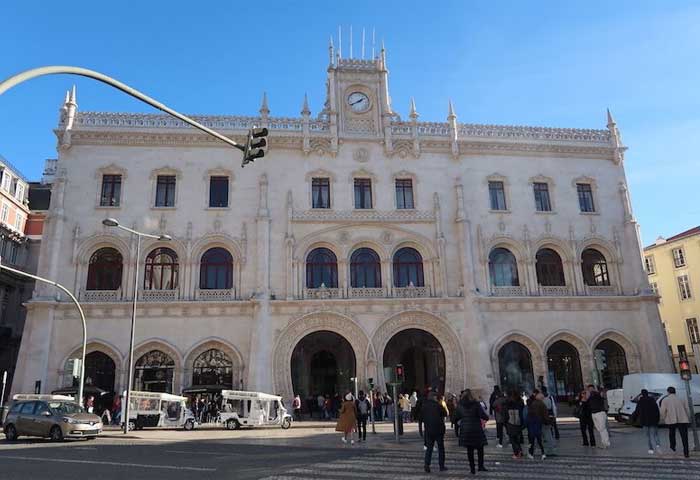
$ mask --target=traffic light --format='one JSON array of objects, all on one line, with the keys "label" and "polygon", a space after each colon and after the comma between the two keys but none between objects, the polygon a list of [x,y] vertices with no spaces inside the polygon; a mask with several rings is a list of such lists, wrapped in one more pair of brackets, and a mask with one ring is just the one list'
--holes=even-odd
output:
[{"label": "traffic light", "polygon": [[242,167],[258,158],[264,157],[267,149],[267,142],[268,128],[260,128],[254,127],[249,130],[243,152],[243,156]]},{"label": "traffic light", "polygon": [[368,385],[370,390],[373,390],[374,388],[374,380],[371,376],[369,379],[368,377]]},{"label": "traffic light", "polygon": [[681,379],[685,381],[690,381],[692,376],[692,374],[689,361],[686,359],[681,359],[679,362],[679,367]]},{"label": "traffic light", "polygon": [[395,374],[396,382],[399,383],[403,383],[404,381],[404,368],[402,364],[397,364],[395,368]]},{"label": "traffic light", "polygon": [[595,359],[597,370],[605,370],[607,367],[606,358],[606,354],[605,350],[600,349],[596,349],[594,352],[595,356]]}]

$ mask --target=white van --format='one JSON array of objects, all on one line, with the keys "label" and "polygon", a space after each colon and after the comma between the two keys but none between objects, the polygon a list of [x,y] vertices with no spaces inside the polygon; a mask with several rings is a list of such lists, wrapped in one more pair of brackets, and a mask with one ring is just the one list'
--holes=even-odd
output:
[{"label": "white van", "polygon": [[[685,382],[681,379],[679,374],[667,373],[639,373],[626,375],[623,380],[623,404],[619,414],[619,420],[628,423],[636,408],[636,403],[642,389],[648,390],[650,395],[660,403],[667,394],[667,388],[672,385],[676,390],[677,396],[683,399],[687,397]],[[690,383],[694,409],[695,410],[696,422],[700,421],[700,377],[694,376]]]},{"label": "white van", "polygon": [[[130,405],[129,414],[129,430],[139,430],[145,427],[180,427],[191,431],[195,426],[195,419],[193,414],[186,405],[187,397],[164,393],[136,391],[131,391],[129,401]],[[122,418],[125,418],[125,406],[126,402],[122,402]],[[126,398],[126,390],[123,397]]]},{"label": "white van", "polygon": [[620,389],[611,389],[606,392],[608,404],[608,415],[613,417],[617,419],[622,408],[624,403],[624,391],[621,387]]},{"label": "white van", "polygon": [[238,429],[242,426],[249,426],[278,425],[285,429],[291,428],[292,418],[282,404],[282,397],[259,392],[221,390],[222,406],[219,416],[219,421],[229,429]]}]

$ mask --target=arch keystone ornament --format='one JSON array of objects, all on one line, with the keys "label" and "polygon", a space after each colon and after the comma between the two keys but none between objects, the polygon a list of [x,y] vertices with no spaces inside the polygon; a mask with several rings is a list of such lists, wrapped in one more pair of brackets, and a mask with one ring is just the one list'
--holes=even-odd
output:
[{"label": "arch keystone ornament", "polygon": [[369,338],[365,332],[352,318],[336,312],[327,311],[309,313],[289,323],[279,334],[274,347],[273,362],[273,369],[274,393],[280,395],[287,400],[293,398],[291,362],[294,349],[303,338],[312,333],[322,331],[329,331],[339,335],[349,342],[355,355],[356,363],[356,374],[358,378],[358,385],[362,386],[366,384],[367,374],[366,370],[367,364],[365,358],[370,347]]},{"label": "arch keystone ornament", "polygon": [[460,392],[466,384],[466,374],[463,350],[459,342],[459,336],[445,320],[429,312],[418,310],[411,310],[395,314],[383,322],[375,331],[372,336],[372,344],[375,351],[380,353],[377,360],[378,368],[377,377],[383,381],[379,385],[386,383],[383,377],[384,367],[392,367],[383,364],[384,352],[390,340],[399,332],[410,329],[416,329],[426,331],[435,337],[442,347],[445,357],[445,391],[455,393]]}]

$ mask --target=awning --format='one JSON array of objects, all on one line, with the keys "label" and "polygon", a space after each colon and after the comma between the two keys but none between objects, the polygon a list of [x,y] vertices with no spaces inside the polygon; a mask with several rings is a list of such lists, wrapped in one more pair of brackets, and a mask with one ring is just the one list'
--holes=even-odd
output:
[{"label": "awning", "polygon": [[[112,393],[98,387],[85,385],[87,386],[84,386],[83,395],[103,396]],[[79,389],[78,387],[66,387],[64,388],[55,390],[51,392],[54,395],[69,395],[75,397],[77,396]]]},{"label": "awning", "polygon": [[219,393],[223,390],[232,388],[230,385],[197,385],[199,386],[194,386],[183,389],[182,392],[184,394],[211,393]]}]

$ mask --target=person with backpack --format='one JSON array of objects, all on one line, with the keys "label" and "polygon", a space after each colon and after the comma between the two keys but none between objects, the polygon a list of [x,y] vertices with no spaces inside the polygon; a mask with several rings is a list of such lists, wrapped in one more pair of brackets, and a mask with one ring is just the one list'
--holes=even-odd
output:
[{"label": "person with backpack", "polygon": [[426,473],[430,473],[430,467],[433,449],[437,444],[439,469],[441,471],[446,471],[445,462],[445,451],[444,447],[445,423],[446,412],[442,405],[438,404],[438,398],[436,392],[430,392],[427,398],[422,403],[420,414],[422,420],[424,424],[424,437],[425,447],[424,470]]},{"label": "person with backpack", "polygon": [[523,428],[525,427],[523,415],[524,405],[522,400],[517,391],[513,390],[504,405],[505,415],[505,426],[513,451],[513,459],[521,459],[523,456],[521,441]]},{"label": "person with backpack", "polygon": [[658,433],[658,427],[660,420],[660,410],[654,398],[649,396],[648,390],[642,388],[640,397],[638,398],[635,410],[631,418],[634,423],[638,419],[644,431],[648,441],[648,453],[651,454],[660,449],[660,443]]},{"label": "person with backpack", "polygon": [[358,441],[366,441],[367,427],[367,422],[370,412],[371,405],[369,399],[365,395],[364,391],[359,391],[358,395],[358,399],[356,400],[357,422]]},{"label": "person with backpack", "polygon": [[503,448],[503,438],[504,426],[507,420],[506,413],[506,408],[505,406],[508,400],[503,392],[499,391],[491,406],[494,414],[494,418],[496,422],[496,428],[498,444],[497,442],[497,448]]}]

